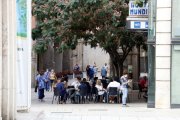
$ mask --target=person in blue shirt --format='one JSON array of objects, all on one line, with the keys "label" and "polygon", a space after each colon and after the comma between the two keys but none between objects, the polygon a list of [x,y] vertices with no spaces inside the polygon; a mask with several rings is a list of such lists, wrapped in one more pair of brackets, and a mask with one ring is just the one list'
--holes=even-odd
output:
[{"label": "person in blue shirt", "polygon": [[94,71],[93,66],[90,66],[89,71],[90,69],[89,74],[91,82],[93,79],[94,81]]},{"label": "person in blue shirt", "polygon": [[86,82],[84,78],[83,80],[85,81],[81,81],[80,86],[78,87],[80,95],[80,97],[79,95],[80,99],[79,104],[82,99],[82,103],[85,103],[85,97],[87,97],[87,94],[88,88],[85,82]]},{"label": "person in blue shirt", "polygon": [[102,79],[106,77],[107,77],[107,71],[105,67],[103,66],[101,69],[101,73]]},{"label": "person in blue shirt", "polygon": [[58,79],[57,82],[56,89],[58,90],[60,97],[60,102],[61,104],[66,102],[66,96],[67,94],[65,85],[63,79]]},{"label": "person in blue shirt", "polygon": [[45,80],[44,73],[42,70],[39,75],[36,80],[37,80],[38,86],[38,99],[41,101],[43,101],[44,96],[45,97],[44,93],[45,85]]},{"label": "person in blue shirt", "polygon": [[94,64],[93,68],[94,72],[94,77],[97,77],[98,70],[98,66],[97,68],[95,61]]},{"label": "person in blue shirt", "polygon": [[49,77],[50,72],[48,68],[44,74],[45,80],[45,88],[47,92],[48,90],[49,92],[51,83]]},{"label": "person in blue shirt", "polygon": [[86,68],[87,76],[91,82],[92,84],[94,80],[94,71],[92,66],[88,65],[87,66]]},{"label": "person in blue shirt", "polygon": [[87,90],[88,89],[86,83],[85,84],[86,81],[85,80],[87,79],[83,79],[83,81],[81,81],[79,88],[78,86],[79,90],[83,90],[86,89]]}]

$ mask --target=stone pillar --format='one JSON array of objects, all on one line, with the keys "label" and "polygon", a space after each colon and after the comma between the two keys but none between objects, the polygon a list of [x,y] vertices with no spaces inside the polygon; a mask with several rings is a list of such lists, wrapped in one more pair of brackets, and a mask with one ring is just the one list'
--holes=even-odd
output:
[{"label": "stone pillar", "polygon": [[2,70],[2,80],[1,79],[0,81],[2,81],[2,108],[1,107],[2,115],[2,119],[5,120],[14,120],[16,116],[16,73],[16,48],[17,50],[16,43],[16,9],[15,4],[16,6],[16,1],[14,0],[1,0],[2,4],[2,13],[2,47],[0,47],[2,50],[2,62],[1,66]]},{"label": "stone pillar", "polygon": [[158,108],[170,108],[170,75],[171,69],[170,65],[171,51],[171,44],[170,46],[171,40],[171,0],[157,0],[157,6],[156,29],[156,58],[155,77],[156,81],[155,96],[155,107]]},{"label": "stone pillar", "polygon": [[136,48],[134,48],[132,54],[132,60],[133,72],[132,70],[133,74],[133,82],[138,82],[139,77],[138,74],[138,54],[137,56],[138,53]]},{"label": "stone pillar", "polygon": [[3,81],[2,76],[2,1],[0,1],[0,120],[2,120],[2,79]]},{"label": "stone pillar", "polygon": [[59,53],[55,51],[54,52],[55,56],[54,54],[55,58],[54,56],[55,62],[55,71],[57,72],[61,72],[62,70],[62,53]]},{"label": "stone pillar", "polygon": [[[32,57],[31,60],[31,70],[32,68],[31,75],[31,79],[32,77],[31,81],[31,85],[32,89],[34,86],[35,88],[36,82],[35,78],[37,74],[37,55],[34,50],[32,50],[31,57]],[[35,43],[34,40],[33,42],[32,40],[32,47]]]},{"label": "stone pillar", "polygon": [[[31,79],[32,77],[31,83],[31,87],[35,87],[36,82],[35,77],[37,73],[37,55],[33,49],[32,48],[31,58],[32,56],[31,61],[31,70],[32,68],[31,75]],[[32,27],[31,25],[32,29],[35,28],[36,22],[35,16],[34,18],[32,15],[32,25],[31,23]],[[36,42],[32,40],[32,45],[33,47]]]}]

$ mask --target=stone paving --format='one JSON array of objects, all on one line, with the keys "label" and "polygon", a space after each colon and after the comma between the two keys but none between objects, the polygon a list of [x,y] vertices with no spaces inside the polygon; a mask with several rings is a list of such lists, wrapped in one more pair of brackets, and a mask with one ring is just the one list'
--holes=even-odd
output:
[{"label": "stone paving", "polygon": [[42,102],[38,101],[37,97],[37,93],[34,92],[34,89],[32,89],[32,104],[29,112],[28,113],[20,112],[17,113],[17,120],[180,120],[180,109],[164,109],[146,108],[147,104],[145,103],[128,103],[129,107],[124,107],[123,108],[121,104],[111,104],[99,103],[73,104],[69,103],[65,104],[59,104],[55,103],[53,104],[51,103],[52,99],[52,92],[45,92],[45,102]]}]

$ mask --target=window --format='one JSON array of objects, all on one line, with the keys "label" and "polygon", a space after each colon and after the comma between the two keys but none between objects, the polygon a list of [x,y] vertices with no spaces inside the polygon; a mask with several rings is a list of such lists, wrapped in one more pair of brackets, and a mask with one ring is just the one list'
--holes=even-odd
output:
[{"label": "window", "polygon": [[175,39],[180,39],[180,14],[179,16],[180,12],[180,6],[179,8],[180,4],[180,0],[173,0],[172,3],[172,38]]},{"label": "window", "polygon": [[180,45],[174,45],[172,48],[172,68],[171,75],[172,73],[171,78],[172,76],[171,85],[171,104],[180,104],[180,94],[179,90],[180,92],[180,86],[179,88],[180,82],[180,78],[179,74],[180,68]]}]

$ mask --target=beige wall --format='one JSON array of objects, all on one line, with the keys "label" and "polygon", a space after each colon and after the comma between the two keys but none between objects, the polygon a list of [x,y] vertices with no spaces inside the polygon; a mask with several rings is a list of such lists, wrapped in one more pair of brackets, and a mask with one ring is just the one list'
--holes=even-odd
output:
[{"label": "beige wall", "polygon": [[99,69],[97,70],[100,71],[102,66],[106,63],[107,63],[109,67],[110,65],[110,59],[109,54],[108,54],[99,47],[93,48],[90,47],[90,45],[86,45],[88,46],[83,46],[83,70],[85,70],[85,69],[88,64],[90,65],[94,65],[94,61]]},{"label": "beige wall", "polygon": [[170,108],[170,77],[171,65],[170,67],[171,61],[170,63],[171,55],[171,14],[171,0],[157,0],[157,6],[156,29],[156,64],[155,77],[156,81],[155,92],[155,107],[158,108]]}]

